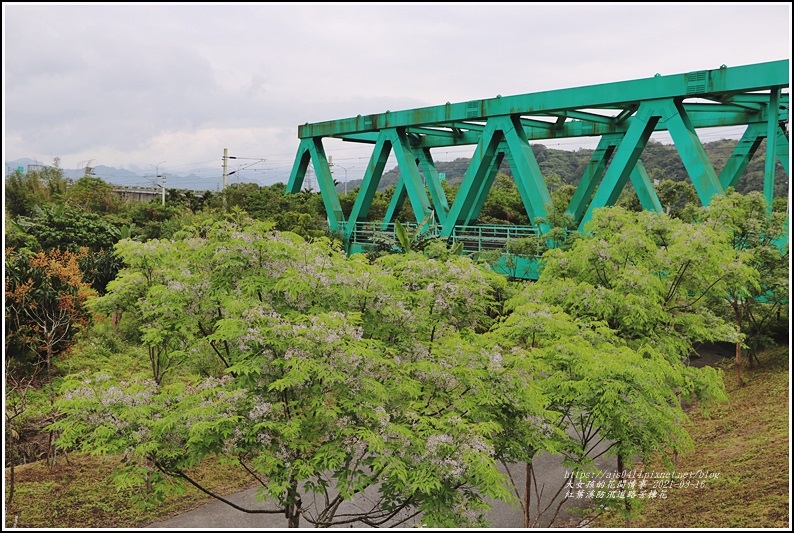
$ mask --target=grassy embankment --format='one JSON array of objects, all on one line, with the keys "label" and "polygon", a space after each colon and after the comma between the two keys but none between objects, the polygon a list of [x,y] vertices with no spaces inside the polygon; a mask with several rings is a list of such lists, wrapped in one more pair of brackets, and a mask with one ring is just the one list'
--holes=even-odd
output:
[{"label": "grassy embankment", "polygon": [[695,412],[691,414],[692,426],[690,430],[695,446],[695,452],[679,459],[677,473],[701,471],[720,474],[717,478],[707,481],[703,488],[671,488],[666,499],[646,500],[640,514],[628,523],[621,517],[604,515],[589,525],[598,528],[634,527],[639,528],[786,528],[791,527],[790,506],[790,384],[788,347],[779,347],[759,355],[761,366],[744,372],[745,386],[739,387],[735,368],[726,360],[724,379],[730,400],[712,408],[707,415]]},{"label": "grassy embankment", "polygon": [[[725,367],[725,379],[730,401],[712,408],[708,415],[693,413],[691,431],[695,444],[695,452],[679,459],[678,472],[701,470],[719,473],[719,478],[710,481],[701,489],[673,489],[666,500],[648,500],[642,511],[627,526],[641,528],[786,528],[790,526],[789,501],[790,473],[789,464],[789,352],[786,346],[761,354],[761,367],[745,373],[746,386],[739,387],[732,366]],[[117,491],[108,480],[111,470],[119,462],[119,457],[97,457],[74,453],[69,455],[69,464],[61,457],[56,468],[50,469],[40,462],[16,468],[16,491],[13,502],[6,506],[5,527],[139,527],[177,515],[212,500],[190,486],[180,497],[173,497],[154,507],[144,508],[136,506],[131,490]],[[246,488],[249,480],[239,472],[208,461],[194,474],[223,496]],[[626,520],[616,516],[603,516],[590,523],[591,528],[626,528]],[[10,470],[6,469],[6,490]]]}]

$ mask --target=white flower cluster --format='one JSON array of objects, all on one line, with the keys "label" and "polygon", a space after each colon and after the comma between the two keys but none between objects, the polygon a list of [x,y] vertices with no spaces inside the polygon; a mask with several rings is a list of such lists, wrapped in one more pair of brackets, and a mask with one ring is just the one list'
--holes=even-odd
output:
[{"label": "white flower cluster", "polygon": [[373,410],[379,422],[381,429],[385,428],[391,419],[390,415],[386,411],[384,407],[379,405]]},{"label": "white flower cluster", "polygon": [[256,398],[256,401],[254,405],[250,410],[247,417],[253,421],[257,421],[264,420],[266,415],[271,411],[272,405],[270,402],[266,402],[260,398]]},{"label": "white flower cluster", "polygon": [[501,351],[501,346],[495,345],[492,350],[488,352],[489,370],[493,371],[497,371],[502,369],[503,357]]},{"label": "white flower cluster", "polygon": [[420,460],[438,468],[441,476],[451,480],[458,479],[466,474],[468,467],[467,456],[472,454],[492,456],[494,452],[492,445],[479,436],[475,435],[453,437],[448,434],[437,434],[431,436],[427,439],[424,452]]},{"label": "white flower cluster", "polygon": [[211,376],[206,378],[200,382],[197,386],[197,390],[200,391],[208,390],[223,386],[229,384],[233,378],[227,374],[219,378],[216,378]]}]

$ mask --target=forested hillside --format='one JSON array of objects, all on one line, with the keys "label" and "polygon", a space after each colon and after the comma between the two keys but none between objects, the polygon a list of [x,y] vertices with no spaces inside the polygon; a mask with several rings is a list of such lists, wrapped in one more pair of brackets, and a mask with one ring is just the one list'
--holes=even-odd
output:
[{"label": "forested hillside", "polygon": [[[553,183],[558,179],[567,184],[577,184],[593,152],[590,148],[573,151],[551,149],[541,144],[532,144],[533,151],[544,177]],[[650,140],[641,154],[641,160],[652,180],[671,180],[677,182],[688,180],[688,175],[681,159],[674,145],[662,143]],[[765,140],[756,152],[758,156],[751,161],[736,188],[740,192],[763,191],[764,161],[761,155],[765,153]],[[705,150],[718,175],[737,144],[737,140],[724,139],[703,144]],[[451,161],[436,161],[436,166],[439,173],[444,173],[450,185],[458,185],[462,179],[470,160],[466,158],[461,158]],[[786,197],[788,189],[788,180],[781,164],[777,162],[774,196]],[[395,185],[399,177],[399,169],[395,167],[383,174],[379,187],[381,191]],[[513,174],[504,160],[498,171],[509,176]],[[352,180],[347,183],[348,190],[360,186],[361,180]]]}]

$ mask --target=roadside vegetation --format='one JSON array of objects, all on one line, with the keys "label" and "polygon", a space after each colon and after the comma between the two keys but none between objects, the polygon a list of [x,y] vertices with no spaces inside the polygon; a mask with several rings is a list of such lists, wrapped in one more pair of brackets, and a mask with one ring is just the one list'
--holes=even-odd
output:
[{"label": "roadside vegetation", "polygon": [[[706,412],[692,411],[690,431],[694,444],[694,452],[680,457],[676,466],[676,472],[708,472],[720,474],[717,478],[707,480],[704,488],[674,488],[668,491],[668,498],[649,500],[629,519],[618,513],[606,513],[589,524],[596,528],[622,528],[627,527],[656,529],[707,528],[711,529],[732,528],[776,528],[787,529],[791,527],[790,504],[791,471],[790,466],[790,356],[789,345],[764,350],[759,355],[759,362],[753,371],[745,374],[742,386],[734,372],[726,372],[725,381],[729,402],[715,406]],[[663,469],[663,465],[655,464],[655,469]]]},{"label": "roadside vegetation", "polygon": [[[591,523],[594,528],[777,528],[790,527],[789,505],[790,467],[789,461],[790,423],[789,397],[790,383],[788,345],[759,352],[759,363],[753,371],[745,374],[746,384],[740,387],[734,373],[729,371],[733,360],[716,361],[727,370],[725,380],[729,401],[714,407],[706,413],[692,411],[689,431],[694,443],[694,451],[679,458],[676,471],[687,472],[700,470],[720,473],[720,477],[700,489],[670,490],[668,499],[648,501],[629,521],[621,514],[606,514]],[[133,504],[134,489],[119,490],[110,482],[112,469],[120,465],[122,456],[95,456],[85,453],[69,453],[68,461],[62,456],[53,470],[41,461],[18,467],[17,472],[17,497],[6,509],[5,527],[54,528],[118,528],[141,527],[168,519],[214,500],[188,486],[183,494],[168,496],[164,502],[147,506]],[[247,473],[209,459],[191,474],[220,495],[227,495],[251,487]],[[6,473],[6,492],[8,486],[8,467]]]},{"label": "roadside vegetation", "polygon": [[[214,500],[194,487],[185,487],[183,492],[176,492],[165,497],[162,502],[151,504],[135,503],[138,499],[135,488],[117,488],[112,481],[112,470],[120,466],[123,455],[96,456],[86,453],[71,453],[58,459],[55,468],[49,467],[45,461],[38,461],[17,468],[16,494],[12,503],[6,506],[4,528],[129,528],[142,527],[183,513]],[[209,458],[189,473],[218,495],[226,496],[249,488],[251,484],[245,472]],[[6,496],[10,485],[6,482]]]},{"label": "roadside vegetation", "polygon": [[[320,195],[307,190],[285,197],[283,186],[229,189],[222,197],[169,195],[170,204],[119,204],[103,181],[87,173],[74,184],[64,181],[57,166],[7,179],[5,291],[5,387],[6,527],[129,527],[153,522],[243,488],[257,486],[287,527],[393,526],[417,522],[429,527],[487,527],[488,501],[503,500],[523,510],[525,528],[545,521],[535,504],[539,495],[502,474],[506,465],[521,465],[531,480],[536,456],[555,453],[573,474],[593,474],[599,454],[614,457],[619,470],[638,468],[707,470],[721,474],[699,491],[674,491],[662,502],[596,497],[592,523],[652,524],[655,510],[693,493],[702,502],[707,489],[742,507],[743,523],[782,520],[780,487],[767,453],[788,442],[787,374],[782,343],[788,336],[789,252],[779,244],[786,230],[784,212],[768,209],[760,192],[728,192],[703,209],[667,179],[657,185],[668,213],[644,212],[628,192],[616,206],[595,211],[584,236],[568,233],[564,209],[573,187],[553,177],[550,236],[525,241],[509,251],[516,257],[543,257],[539,281],[521,282],[491,270],[492,257],[463,254],[460,246],[397,224],[397,238],[364,255],[345,256],[337,238],[326,231]],[[511,223],[521,201],[511,177],[501,173],[482,213],[489,223]],[[733,345],[732,367],[685,364],[703,342]],[[378,495],[354,514],[339,514],[339,504],[366,492]],[[702,507],[687,512],[698,525],[716,519]],[[737,500],[719,494],[724,487],[746,495]],[[316,495],[326,504],[308,508],[301,504]]]}]

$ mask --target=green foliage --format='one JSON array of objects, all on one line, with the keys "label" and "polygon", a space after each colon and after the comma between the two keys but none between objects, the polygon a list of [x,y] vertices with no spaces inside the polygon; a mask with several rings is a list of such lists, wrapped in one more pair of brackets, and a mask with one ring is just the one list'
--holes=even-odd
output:
[{"label": "green foliage", "polygon": [[[126,483],[140,479],[137,469],[148,462],[177,477],[208,454],[221,453],[257,473],[271,502],[288,510],[298,502],[297,482],[320,494],[333,487],[348,499],[372,486],[391,504],[358,518],[365,524],[398,516],[388,509],[420,509],[427,525],[478,524],[488,498],[510,498],[491,454],[490,438],[498,429],[484,408],[477,408],[478,396],[492,393],[481,385],[489,367],[482,351],[459,349],[474,333],[487,331],[504,279],[460,257],[443,263],[414,254],[385,257],[376,264],[342,256],[324,240],[308,243],[293,234],[273,232],[267,223],[241,227],[228,220],[214,224],[205,238],[186,235],[178,241],[120,242],[116,250],[127,266],[93,307],[97,313],[135,315],[143,344],[167,359],[150,360],[151,381],[125,382],[110,378],[70,381],[61,407],[68,417],[53,427],[63,431],[62,444],[105,453],[130,452]],[[315,513],[305,509],[302,519],[324,525],[338,522],[333,506]]]},{"label": "green foliage", "polygon": [[[708,307],[708,296],[722,292],[738,281],[725,275],[724,266],[739,262],[724,236],[703,225],[690,225],[664,215],[631,212],[615,207],[597,211],[585,236],[565,248],[552,248],[543,255],[544,267],[537,282],[529,284],[506,304],[507,317],[491,332],[507,350],[520,351],[545,400],[543,414],[535,414],[534,425],[544,429],[531,447],[505,448],[505,460],[530,463],[538,450],[560,453],[571,472],[593,472],[595,458],[603,454],[617,456],[619,467],[628,468],[633,464],[661,460],[669,469],[676,454],[693,449],[686,427],[688,419],[681,406],[681,399],[699,398],[704,404],[726,399],[721,373],[710,369],[694,369],[683,364],[697,340],[736,340],[739,334]],[[539,514],[529,517],[534,506],[526,493],[522,502],[529,525],[538,523]]]},{"label": "green foliage", "polygon": [[275,214],[272,218],[275,223],[275,228],[281,231],[286,231],[294,233],[308,240],[314,238],[322,237],[325,233],[325,228],[326,224],[324,219],[320,218],[315,214],[297,212],[293,211],[286,211],[286,212]]},{"label": "green foliage", "polygon": [[43,250],[62,249],[77,253],[82,247],[94,252],[111,248],[118,238],[118,230],[97,214],[88,212],[81,208],[60,204],[48,204],[43,207],[36,206],[29,217],[21,217],[17,220],[17,224],[24,229],[27,234],[35,238],[38,245],[37,250]]},{"label": "green foliage", "polygon": [[230,185],[225,191],[210,202],[214,209],[221,210],[225,198],[227,212],[236,209],[249,215],[254,219],[274,221],[276,230],[295,233],[308,240],[326,235],[327,224],[324,205],[320,194],[305,190],[297,194],[285,195],[286,187],[284,183],[277,183],[271,186],[263,187],[253,183],[236,183]]},{"label": "green foliage", "polygon": [[5,240],[5,248],[17,250],[24,248],[34,250],[39,248],[38,242],[35,237],[27,232],[25,226],[20,224],[13,219],[7,210],[5,216],[4,236]]},{"label": "green foliage", "polygon": [[678,389],[684,385],[686,369],[682,364],[672,364],[658,351],[646,346],[639,350],[632,349],[606,328],[596,325],[589,326],[575,320],[559,307],[529,302],[524,303],[520,297],[512,304],[517,306],[498,331],[511,341],[527,350],[527,357],[533,358],[545,377],[540,386],[549,399],[549,408],[557,413],[549,421],[558,429],[556,445],[568,460],[568,465],[582,471],[590,470],[597,437],[611,443],[612,453],[645,460],[661,452],[665,455],[688,449],[691,444],[682,423],[686,419],[677,397]]},{"label": "green foliage", "polygon": [[34,207],[43,205],[51,202],[58,203],[64,200],[69,182],[63,175],[59,159],[55,158],[52,166],[45,166],[37,170],[29,170],[23,173],[16,170],[8,175],[5,180],[4,197],[6,211],[11,217],[30,216],[33,212]]},{"label": "green foliage", "polygon": [[788,230],[786,213],[773,211],[770,215],[763,193],[757,192],[743,194],[730,189],[726,194],[713,199],[709,206],[700,210],[699,214],[704,223],[715,230],[724,232],[736,255],[741,258],[741,263],[726,269],[726,276],[730,276],[733,281],[731,287],[724,292],[713,296],[710,301],[723,317],[734,322],[744,335],[744,343],[748,350],[748,360],[752,363],[753,355],[762,348],[774,345],[777,338],[788,332],[788,310],[790,286],[789,247],[783,239]]},{"label": "green foliage", "polygon": [[[368,258],[372,261],[385,254],[400,253],[423,252],[429,245],[442,242],[437,230],[437,226],[432,221],[432,215],[428,214],[417,225],[405,225],[398,221],[394,222],[394,235],[384,232],[380,232],[373,236],[373,247],[367,254]],[[439,251],[433,252],[437,256]],[[436,246],[436,251],[440,247]]]},{"label": "green foliage", "polygon": [[166,204],[174,206],[182,206],[193,213],[197,213],[206,209],[210,210],[216,195],[211,190],[203,191],[200,195],[196,192],[188,190],[167,189]]},{"label": "green foliage", "polygon": [[478,218],[478,223],[484,224],[501,223],[506,223],[520,225],[528,225],[529,221],[524,205],[517,188],[512,178],[506,174],[500,174],[495,177],[494,182],[486,198]]},{"label": "green foliage", "polygon": [[[695,341],[722,340],[753,342],[752,319],[767,327],[784,300],[784,257],[766,246],[782,234],[760,216],[765,206],[720,203],[694,214],[690,188],[663,180],[657,189],[670,214],[633,213],[619,207],[598,211],[582,237],[564,212],[574,190],[568,179],[575,161],[532,146],[551,184],[553,203],[544,222],[553,229],[540,238],[509,242],[509,254],[544,258],[540,282],[516,286],[447,247],[425,220],[415,227],[398,223],[388,249],[403,252],[380,257],[344,256],[326,233],[321,196],[310,191],[284,196],[284,187],[230,186],[226,206],[196,212],[196,203],[138,204],[103,218],[78,207],[33,201],[27,209],[26,198],[46,198],[40,183],[14,181],[20,216],[5,234],[20,248],[81,244],[94,250],[80,260],[83,277],[108,291],[91,303],[97,326],[82,336],[79,357],[60,366],[76,373],[64,383],[63,418],[51,427],[62,432],[61,444],[95,452],[127,454],[117,482],[125,488],[151,484],[155,500],[179,489],[179,480],[205,457],[217,454],[256,473],[270,502],[283,509],[292,524],[344,525],[330,494],[350,499],[367,491],[380,491],[381,504],[355,518],[365,525],[389,524],[412,512],[422,513],[424,524],[439,527],[482,526],[488,500],[521,497],[499,471],[497,463],[531,462],[541,452],[560,454],[571,469],[591,470],[600,437],[608,451],[629,462],[690,449],[680,397],[722,398],[721,374],[684,367]],[[520,222],[524,209],[510,174],[499,174],[480,215],[486,220]],[[717,302],[754,305],[765,298],[737,328],[728,324]],[[89,192],[103,185],[86,176],[69,197],[90,209],[103,210]],[[329,494],[328,508],[296,512],[307,493]],[[368,218],[382,219],[394,189],[377,194]],[[16,328],[7,340],[7,353],[27,345]],[[458,189],[444,181],[446,195],[451,202]],[[22,290],[24,274],[13,274]],[[136,368],[132,377],[120,366]]]},{"label": "green foliage", "polygon": [[690,225],[662,214],[647,212],[634,213],[615,207],[598,210],[587,228],[588,236],[576,242],[570,250],[551,249],[543,257],[544,268],[537,286],[543,298],[560,305],[577,317],[591,322],[602,321],[623,338],[636,345],[650,341],[673,361],[683,360],[692,353],[692,343],[702,341],[735,341],[739,334],[714,313],[708,304],[708,295],[721,294],[732,280],[725,273],[726,266],[741,262],[723,234],[703,224]]},{"label": "green foliage", "polygon": [[67,200],[69,204],[78,206],[89,212],[98,213],[105,213],[117,211],[120,204],[120,200],[113,192],[113,186],[100,178],[89,175],[85,175],[77,180],[68,191]]},{"label": "green foliage", "polygon": [[[697,448],[695,453],[679,456],[676,471],[698,473],[701,489],[686,489],[687,484],[676,483],[674,489],[667,491],[667,498],[646,499],[640,514],[627,523],[623,517],[610,512],[589,524],[598,529],[651,528],[655,529],[720,528],[751,528],[760,523],[768,527],[788,528],[789,476],[779,474],[789,470],[790,415],[789,400],[790,396],[789,351],[788,345],[761,353],[761,364],[748,378],[743,386],[731,375],[724,376],[731,401],[717,406],[707,414],[691,413],[692,425],[688,428]],[[660,468],[655,462],[650,469]],[[708,473],[714,478],[706,480]]]},{"label": "green foliage", "polygon": [[547,216],[543,218],[538,217],[533,221],[535,228],[544,225],[549,228],[544,233],[523,237],[507,239],[503,248],[478,252],[472,255],[478,260],[485,262],[493,268],[505,271],[510,279],[525,279],[535,277],[539,262],[539,258],[548,250],[552,248],[566,249],[572,245],[581,235],[573,218],[565,212],[561,202],[555,201],[547,207]]},{"label": "green foliage", "polygon": [[[395,190],[395,186],[390,186],[384,190],[375,193],[365,220],[368,221],[383,221]],[[410,208],[408,202],[404,202],[402,209],[396,214],[396,218],[404,220],[411,220],[413,217],[413,213],[408,214],[404,211]]]},{"label": "green foliage", "polygon": [[104,294],[108,283],[114,279],[122,266],[121,262],[111,247],[94,252],[89,252],[80,258],[79,263],[85,281],[90,284],[100,294]]},{"label": "green foliage", "polygon": [[112,249],[114,243],[119,239],[120,230],[96,213],[89,212],[80,207],[68,206],[64,204],[46,204],[42,206],[35,205],[30,216],[19,217],[16,221],[12,221],[6,230],[7,246],[19,250],[24,248],[36,251],[64,250],[79,254],[79,262],[84,281],[90,283],[98,292],[103,293],[108,282],[116,276],[120,264]]},{"label": "green foliage", "polygon": [[[721,375],[687,368],[682,363],[695,340],[736,338],[736,332],[703,306],[705,294],[721,284],[720,268],[731,249],[723,234],[661,215],[629,213],[616,208],[597,212],[585,238],[547,252],[540,282],[514,288],[502,277],[463,256],[439,253],[440,261],[410,250],[412,234],[402,232],[406,253],[385,255],[372,262],[359,255],[346,258],[325,239],[307,242],[295,234],[273,231],[273,223],[252,223],[239,209],[225,219],[184,226],[172,240],[120,241],[116,251],[127,266],[92,307],[97,314],[122,316],[119,327],[133,328],[148,351],[149,381],[99,376],[68,381],[60,407],[67,416],[52,427],[63,432],[61,444],[99,452],[129,454],[119,482],[130,484],[142,482],[141,468],[151,465],[176,479],[209,454],[221,454],[258,475],[265,495],[295,523],[302,492],[336,492],[347,500],[367,490],[378,490],[386,503],[355,518],[366,526],[399,518],[392,510],[420,511],[427,526],[480,525],[489,497],[509,501],[521,494],[498,472],[497,463],[531,462],[541,452],[562,454],[569,468],[589,471],[601,438],[609,451],[627,462],[684,451],[690,447],[679,396],[722,397]],[[300,513],[302,520],[319,525],[343,524],[330,507]],[[165,478],[149,478],[161,495],[170,490]]]},{"label": "green foliage", "polygon": [[691,182],[687,181],[675,181],[668,179],[663,179],[654,188],[659,198],[661,204],[665,210],[671,217],[678,218],[687,222],[692,222],[695,220],[700,204],[699,198],[695,189]]},{"label": "green foliage", "polygon": [[443,261],[462,254],[464,248],[462,242],[457,242],[449,246],[439,238],[428,243],[423,249],[423,254],[429,258]]},{"label": "green foliage", "polygon": [[165,222],[178,215],[181,211],[179,207],[168,205],[163,206],[159,201],[153,201],[148,203],[135,203],[130,206],[128,214],[128,219],[134,226],[136,230],[134,237],[143,240],[162,238],[163,227]]},{"label": "green foliage", "polygon": [[149,371],[148,365],[145,365],[145,348],[134,342],[129,342],[124,337],[124,333],[113,320],[95,314],[89,328],[84,328],[75,335],[75,342],[67,358],[58,361],[56,365],[59,374],[66,375],[74,374],[89,377],[101,372],[107,372],[115,375],[136,376],[145,376]]}]

